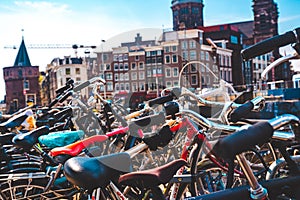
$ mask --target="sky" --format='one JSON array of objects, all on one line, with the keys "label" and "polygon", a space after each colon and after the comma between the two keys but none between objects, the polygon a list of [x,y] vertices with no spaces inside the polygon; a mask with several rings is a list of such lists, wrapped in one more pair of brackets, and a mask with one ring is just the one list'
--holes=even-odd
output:
[{"label": "sky", "polygon": [[[3,48],[15,45],[19,47],[23,35],[26,45],[35,44],[66,44],[95,45],[103,48],[102,40],[111,41],[117,36],[132,31],[135,35],[138,29],[153,29],[158,30],[163,29],[172,28],[172,21],[171,0],[92,0],[47,0],[43,1],[39,0],[0,0],[0,7],[0,89],[0,101],[5,96],[5,87],[1,68],[13,65],[17,54],[17,49]],[[252,0],[203,0],[204,4],[204,26],[252,20],[253,20],[252,4]],[[300,14],[299,10],[300,4],[300,0],[274,0],[278,4],[279,12],[279,33],[283,33],[294,29],[300,26]],[[74,56],[74,49],[31,49],[27,49],[30,58],[31,64],[40,66],[40,70],[44,70],[46,66],[54,57]],[[84,56],[84,49],[78,51],[78,56]],[[142,33],[143,39],[155,39],[153,38],[146,38]]]}]

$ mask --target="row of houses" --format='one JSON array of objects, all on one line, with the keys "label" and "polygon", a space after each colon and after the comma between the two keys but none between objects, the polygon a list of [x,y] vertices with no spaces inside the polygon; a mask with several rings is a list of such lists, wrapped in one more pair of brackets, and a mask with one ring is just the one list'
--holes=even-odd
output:
[{"label": "row of houses", "polygon": [[[215,48],[210,45],[204,44],[203,31],[198,29],[193,29],[189,30],[164,32],[158,41],[149,40],[143,41],[142,36],[138,32],[133,42],[122,43],[117,47],[112,47],[110,50],[97,52],[95,57],[74,58],[68,57],[54,59],[47,67],[47,77],[43,86],[42,103],[46,104],[55,97],[55,90],[65,85],[67,81],[71,78],[78,84],[96,76],[99,76],[106,80],[106,84],[102,91],[106,98],[129,98],[129,104],[133,109],[141,102],[159,96],[161,91],[167,87],[178,86],[180,82],[186,87],[193,89],[206,87],[210,87],[219,83],[218,76],[228,82],[232,82],[232,68],[231,63],[232,50],[220,47]],[[82,93],[83,98],[87,98],[90,94],[88,90],[84,90]],[[181,70],[182,72],[181,80],[179,79]]]}]

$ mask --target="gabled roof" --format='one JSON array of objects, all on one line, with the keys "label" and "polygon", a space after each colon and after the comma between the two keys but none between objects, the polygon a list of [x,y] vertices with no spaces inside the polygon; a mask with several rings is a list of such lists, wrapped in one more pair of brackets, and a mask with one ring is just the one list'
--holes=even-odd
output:
[{"label": "gabled roof", "polygon": [[22,41],[20,46],[19,49],[17,56],[14,63],[14,66],[31,66],[30,60],[28,55],[24,40],[24,38],[22,38]]}]

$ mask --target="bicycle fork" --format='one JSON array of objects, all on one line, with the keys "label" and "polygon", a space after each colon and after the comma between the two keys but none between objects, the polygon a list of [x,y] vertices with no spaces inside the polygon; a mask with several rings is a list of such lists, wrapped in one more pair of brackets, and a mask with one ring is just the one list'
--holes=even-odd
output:
[{"label": "bicycle fork", "polygon": [[268,193],[266,188],[262,187],[263,186],[259,184],[250,167],[243,153],[238,155],[236,155],[237,160],[243,171],[246,177],[249,182],[250,188],[250,197],[255,200],[268,200]]}]

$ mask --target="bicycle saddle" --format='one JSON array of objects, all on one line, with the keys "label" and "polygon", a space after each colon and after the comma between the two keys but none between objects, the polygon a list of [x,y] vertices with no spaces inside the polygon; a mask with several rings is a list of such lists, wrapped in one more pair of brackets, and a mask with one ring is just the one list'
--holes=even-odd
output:
[{"label": "bicycle saddle", "polygon": [[71,158],[65,162],[64,167],[64,173],[68,181],[75,185],[82,187],[82,188],[90,190],[101,187],[104,187],[109,184],[110,180],[117,180],[121,174],[127,172],[132,171],[132,165],[130,156],[127,152],[118,153],[97,157],[90,158],[88,157],[75,157]]},{"label": "bicycle saddle", "polygon": [[185,160],[181,159],[178,159],[159,167],[153,169],[129,173],[122,175],[119,179],[119,183],[123,185],[130,186],[138,187],[142,189],[143,188],[149,188],[160,185],[160,184],[164,184],[170,181],[178,169],[187,164]]},{"label": "bicycle saddle", "polygon": [[0,123],[0,131],[2,132],[6,132],[8,128],[14,128],[19,126],[25,121],[28,116],[29,115],[23,114],[19,114],[21,115],[17,115],[2,123]]},{"label": "bicycle saddle", "polygon": [[7,134],[0,135],[0,143],[1,145],[12,144],[12,140],[15,135],[16,137],[16,134],[14,133],[5,133]]},{"label": "bicycle saddle", "polygon": [[[51,149],[58,147],[62,147],[73,143],[81,139],[82,138],[84,138],[84,131],[80,130],[72,131],[67,130],[63,131],[51,132],[52,128],[50,128],[50,131],[51,133],[47,135],[43,135],[38,138],[40,144],[41,144]],[[58,126],[54,127],[57,128],[57,127]]]},{"label": "bicycle saddle", "polygon": [[106,140],[107,140],[108,136],[104,135],[95,135],[76,142],[62,147],[57,147],[53,149],[49,152],[50,156],[52,156],[54,157],[58,155],[65,154],[72,156],[76,156],[80,153],[81,153],[83,149],[87,147],[96,142],[102,142]]},{"label": "bicycle saddle", "polygon": [[25,133],[19,134],[14,137],[12,141],[15,146],[20,147],[26,150],[28,150],[32,148],[32,146],[38,142],[38,137],[42,135],[48,134],[49,132],[49,128],[46,126],[42,126],[44,127],[40,127],[32,131]]},{"label": "bicycle saddle", "polygon": [[274,131],[272,126],[267,122],[259,122],[247,128],[236,132],[230,135],[220,139],[214,146],[212,151],[216,153],[219,156],[226,160],[230,160],[232,159],[237,155],[243,152],[251,150],[256,145],[258,145],[266,143],[270,140],[272,136]]}]

